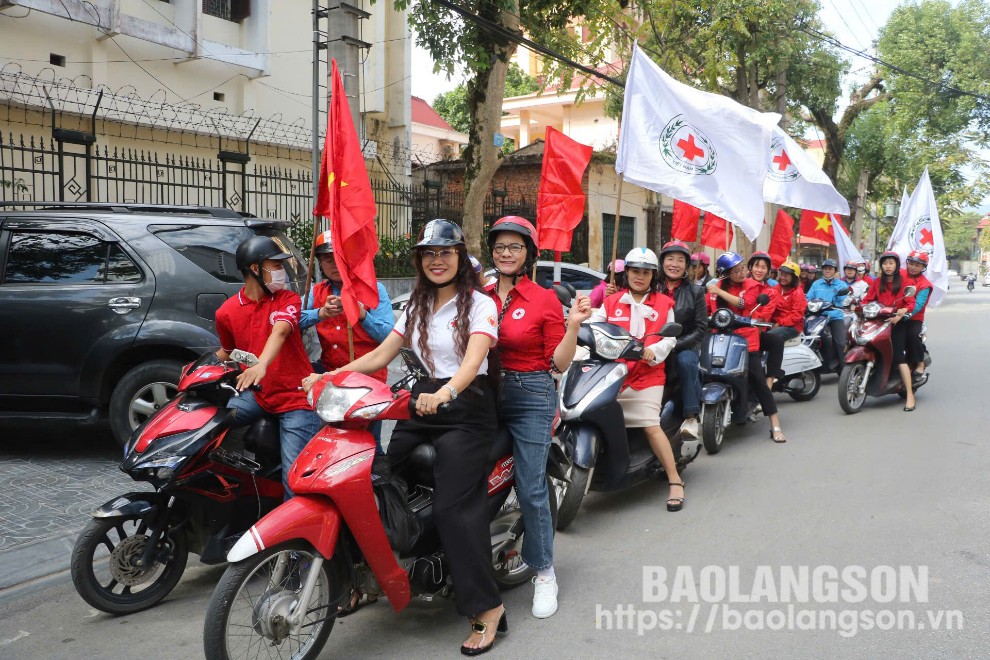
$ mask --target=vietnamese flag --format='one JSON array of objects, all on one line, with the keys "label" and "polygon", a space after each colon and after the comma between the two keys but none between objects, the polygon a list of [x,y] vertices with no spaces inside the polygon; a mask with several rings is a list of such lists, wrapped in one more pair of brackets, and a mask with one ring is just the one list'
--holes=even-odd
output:
[{"label": "vietnamese flag", "polygon": [[671,236],[671,240],[679,240],[691,243],[696,243],[698,235],[698,223],[700,219],[700,209],[689,204],[675,199],[673,205],[673,212]]},{"label": "vietnamese flag", "polygon": [[[832,228],[832,214],[807,210],[802,210],[799,232],[802,238],[812,238],[834,244],[836,243]],[[835,215],[835,219],[842,228],[847,231],[839,216]]]},{"label": "vietnamese flag", "polygon": [[782,209],[779,209],[776,216],[776,220],[768,251],[774,268],[778,268],[790,255],[794,233],[794,219]]},{"label": "vietnamese flag", "polygon": [[592,156],[592,147],[577,142],[549,126],[546,131],[540,183],[536,208],[538,241],[538,248],[560,252],[570,251],[573,230],[581,221],[584,215],[586,197],[581,185],[584,173]]},{"label": "vietnamese flag", "polygon": [[366,167],[344,88],[335,60],[331,61],[331,96],[329,105],[328,122],[320,170],[318,196],[313,215],[328,217],[330,224],[334,259],[342,279],[341,300],[348,323],[353,326],[359,324],[360,314],[359,303],[369,310],[377,307],[379,300],[374,263],[374,258],[378,250],[375,203]]},{"label": "vietnamese flag", "polygon": [[733,230],[730,224],[724,219],[710,212],[706,212],[703,225],[702,232],[701,244],[707,246],[723,250],[728,250],[733,237]]}]

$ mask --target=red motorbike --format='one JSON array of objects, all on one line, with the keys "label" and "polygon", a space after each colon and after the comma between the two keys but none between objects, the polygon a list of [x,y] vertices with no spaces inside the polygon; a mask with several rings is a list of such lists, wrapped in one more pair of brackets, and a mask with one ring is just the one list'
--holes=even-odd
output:
[{"label": "red motorbike", "polygon": [[[219,582],[207,608],[204,633],[205,656],[210,660],[255,657],[315,658],[326,643],[342,605],[349,603],[353,592],[373,599],[385,595],[396,613],[404,609],[414,596],[424,600],[452,594],[447,560],[432,522],[434,449],[426,443],[412,451],[400,473],[408,482],[408,508],[422,524],[422,534],[411,549],[393,549],[383,524],[373,483],[379,477],[375,459],[375,441],[366,428],[371,421],[408,419],[415,402],[408,389],[423,372],[418,367],[392,387],[354,371],[324,376],[309,394],[319,416],[328,423],[305,448],[291,468],[287,483],[296,495],[252,526],[227,556],[231,564]],[[534,572],[522,562],[520,553],[525,531],[514,487],[514,467],[509,435],[501,433],[491,449],[488,482],[492,561],[497,582],[503,590],[529,581]],[[555,492],[548,482],[552,513],[556,513]],[[403,348],[407,366],[416,359]],[[556,468],[553,475],[563,477],[563,470]]]},{"label": "red motorbike", "polygon": [[[895,393],[906,398],[906,390],[897,366],[893,364],[892,319],[896,313],[895,307],[886,307],[875,301],[855,308],[856,317],[850,325],[847,343],[848,348],[838,383],[838,397],[841,408],[848,414],[855,414],[861,410],[868,395],[876,397]],[[927,382],[927,370],[925,377],[912,384],[915,391]],[[931,359],[926,349],[924,361],[926,365],[931,365]],[[912,287],[907,287],[905,296],[913,295]]]},{"label": "red motorbike", "polygon": [[245,430],[231,431],[232,411],[226,407],[230,397],[239,395],[233,384],[254,355],[235,351],[244,362],[221,362],[214,353],[207,353],[183,369],[178,386],[179,394],[136,430],[127,444],[120,469],[137,481],[149,482],[155,491],[131,492],[115,497],[97,510],[76,541],[71,558],[71,576],[77,592],[89,604],[102,611],[119,615],[138,611],[156,604],[175,587],[185,568],[189,552],[198,553],[203,564],[219,564],[249,526],[284,501],[277,421],[265,417]]}]

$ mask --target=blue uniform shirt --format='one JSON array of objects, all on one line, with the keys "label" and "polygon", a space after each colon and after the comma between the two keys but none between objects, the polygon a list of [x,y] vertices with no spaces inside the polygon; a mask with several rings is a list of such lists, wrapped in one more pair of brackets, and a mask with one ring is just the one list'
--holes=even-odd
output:
[{"label": "blue uniform shirt", "polygon": [[[807,300],[820,299],[826,302],[832,303],[835,307],[841,307],[845,299],[845,295],[849,290],[849,285],[837,278],[828,281],[823,278],[814,281],[808,291],[806,295]],[[832,309],[824,312],[830,320],[839,320],[843,319],[845,313],[840,309]]]}]

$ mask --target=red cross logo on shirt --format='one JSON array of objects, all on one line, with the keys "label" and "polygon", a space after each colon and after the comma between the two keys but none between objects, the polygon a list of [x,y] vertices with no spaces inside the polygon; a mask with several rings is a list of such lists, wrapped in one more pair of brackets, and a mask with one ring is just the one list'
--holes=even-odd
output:
[{"label": "red cross logo on shirt", "polygon": [[781,150],[780,154],[772,159],[775,164],[777,164],[779,170],[784,171],[791,163],[785,151]]},{"label": "red cross logo on shirt", "polygon": [[921,237],[920,241],[921,245],[934,245],[933,238],[933,234],[932,230],[927,228],[923,228],[920,232]]},{"label": "red cross logo on shirt", "polygon": [[687,140],[683,139],[683,138],[677,142],[677,147],[682,149],[684,157],[688,160],[693,161],[695,157],[704,157],[705,153],[702,149],[695,144],[695,136],[689,133]]}]

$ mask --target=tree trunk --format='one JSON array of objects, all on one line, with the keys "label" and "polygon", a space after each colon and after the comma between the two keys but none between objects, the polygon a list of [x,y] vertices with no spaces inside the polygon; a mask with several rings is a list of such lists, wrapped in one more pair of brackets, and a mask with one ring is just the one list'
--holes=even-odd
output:
[{"label": "tree trunk", "polygon": [[851,236],[854,246],[858,247],[862,237],[866,222],[866,214],[865,207],[870,173],[865,167],[862,168],[858,179],[854,226],[850,228]]},{"label": "tree trunk", "polygon": [[[469,142],[462,154],[465,162],[463,227],[469,253],[476,255],[484,255],[486,250],[484,235],[484,204],[494,175],[500,164],[500,151],[494,144],[495,133],[499,130],[505,86],[505,79],[510,59],[516,48],[516,44],[496,39],[484,32],[479,32],[479,38],[489,43],[492,54],[489,67],[475,71],[474,77],[467,82],[467,100],[471,124],[469,130]],[[506,9],[493,19],[512,31],[517,31],[519,27],[519,7],[517,1],[511,7]]]}]

